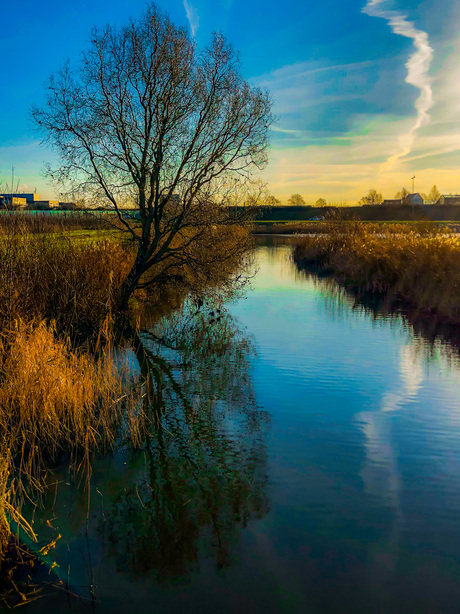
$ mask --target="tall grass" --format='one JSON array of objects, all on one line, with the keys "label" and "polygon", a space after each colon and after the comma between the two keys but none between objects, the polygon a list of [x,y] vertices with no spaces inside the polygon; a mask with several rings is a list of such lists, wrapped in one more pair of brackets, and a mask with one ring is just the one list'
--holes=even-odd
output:
[{"label": "tall grass", "polygon": [[[113,442],[124,413],[129,410],[131,396],[130,379],[120,373],[113,355],[113,328],[109,325],[122,281],[129,271],[133,257],[132,250],[116,240],[102,239],[89,242],[69,237],[62,229],[74,229],[74,225],[60,219],[58,224],[44,216],[0,216],[0,416],[0,563],[9,539],[9,521],[13,520],[34,537],[34,533],[21,511],[24,500],[38,505],[47,473],[62,455],[78,458],[77,466],[88,473],[90,469],[89,457],[92,451]],[[83,348],[80,343],[89,337],[93,342]]]},{"label": "tall grass", "polygon": [[0,237],[0,300],[2,307],[0,314],[0,329],[8,328],[15,319],[20,318],[26,320],[43,319],[56,321],[56,331],[83,336],[97,329],[116,302],[119,289],[130,268],[133,254],[118,241],[106,239],[86,243],[61,235],[34,234],[22,233]]},{"label": "tall grass", "polygon": [[311,267],[334,274],[346,283],[351,284],[363,291],[394,294],[422,310],[455,322],[460,322],[460,242],[458,238],[447,233],[442,228],[427,224],[381,226],[365,224],[358,222],[330,222],[322,235],[303,239],[294,250],[294,259],[300,267]]},{"label": "tall grass", "polygon": [[141,426],[138,394],[129,373],[124,372],[123,363],[116,360],[111,342],[112,336],[110,321],[106,321],[101,329],[101,337],[94,354],[73,349],[70,340],[57,337],[54,323],[50,325],[43,321],[29,322],[17,320],[14,327],[0,335],[0,427],[2,434],[0,445],[0,554],[4,553],[9,539],[9,520],[13,520],[35,540],[34,530],[22,514],[23,502],[37,506],[46,487],[46,477],[56,463],[65,458],[85,482],[89,479],[91,472],[91,456],[94,452],[111,449],[114,444],[129,438],[132,445],[136,446]]},{"label": "tall grass", "polygon": [[[0,302],[3,308],[0,314],[0,330],[19,317],[25,320],[43,319],[56,322],[56,331],[83,338],[96,331],[107,314],[116,311],[122,282],[127,277],[135,258],[136,244],[123,239],[121,235],[95,237],[88,241],[83,238],[73,236],[65,231],[35,232],[35,217],[11,217],[12,222],[2,226],[2,216],[0,216]],[[199,229],[194,238],[192,230],[175,238],[170,247],[176,252],[174,257],[157,264],[147,272],[141,282],[155,281],[151,290],[137,292],[136,298],[150,303],[159,301],[174,288],[180,294],[191,292],[197,294],[227,284],[230,291],[239,279],[233,276],[246,262],[252,243],[247,228],[228,226]]]},{"label": "tall grass", "polygon": [[113,227],[111,223],[113,215],[97,216],[91,212],[85,213],[78,213],[68,212],[56,214],[19,212],[0,212],[0,235],[22,234],[25,232],[34,234],[64,232],[83,230],[102,230]]},{"label": "tall grass", "polygon": [[[65,458],[87,478],[91,472],[91,456],[96,450],[109,449],[122,439],[128,438],[133,446],[138,445],[148,422],[139,399],[140,386],[134,386],[130,372],[121,372],[114,345],[114,325],[121,286],[135,259],[135,246],[116,238],[95,238],[90,241],[70,235],[66,230],[74,230],[74,218],[64,222],[45,216],[0,216],[0,416],[0,565],[9,537],[9,523],[12,519],[35,539],[34,530],[23,515],[23,503],[39,505],[41,495],[46,488],[46,477],[58,461]],[[136,294],[137,304],[156,302],[174,294],[170,303],[176,308],[187,292],[198,293],[209,292],[228,281],[246,261],[251,238],[246,228],[210,228],[200,230],[193,242],[188,234],[175,239],[183,244],[182,259],[157,265],[145,276],[155,279],[154,287]]]}]

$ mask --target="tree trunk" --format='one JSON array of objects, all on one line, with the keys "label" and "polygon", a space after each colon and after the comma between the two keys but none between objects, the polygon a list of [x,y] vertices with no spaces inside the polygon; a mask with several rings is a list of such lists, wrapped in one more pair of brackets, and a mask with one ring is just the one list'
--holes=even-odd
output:
[{"label": "tree trunk", "polygon": [[146,263],[142,248],[140,249],[132,268],[122,285],[118,305],[119,312],[126,314],[128,310],[129,301],[132,295],[135,290],[140,279],[146,270]]}]

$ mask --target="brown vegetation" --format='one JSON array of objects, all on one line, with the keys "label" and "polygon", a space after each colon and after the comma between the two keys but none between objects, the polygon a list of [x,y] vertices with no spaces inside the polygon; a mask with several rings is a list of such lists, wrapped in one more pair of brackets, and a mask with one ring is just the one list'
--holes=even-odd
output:
[{"label": "brown vegetation", "polygon": [[[75,230],[73,220],[61,227],[37,217],[16,215],[0,218],[0,297],[3,307],[0,319],[0,426],[2,430],[0,445],[0,563],[9,539],[9,522],[13,520],[34,538],[33,529],[22,515],[23,501],[38,505],[44,488],[46,475],[63,455],[71,460],[72,465],[86,476],[90,475],[90,455],[102,447],[107,448],[126,435],[135,446],[142,430],[143,418],[130,375],[121,371],[114,352],[114,332],[120,288],[135,256],[132,246],[115,234],[89,237],[66,232],[67,228]],[[182,258],[152,268],[147,275],[155,277],[155,284],[139,290],[134,298],[140,313],[144,304],[151,305],[168,297],[176,308],[187,293],[212,294],[218,287],[228,291],[243,281],[235,274],[246,263],[251,242],[248,229],[231,225],[208,227],[191,244],[185,232],[173,240],[182,243]]]},{"label": "brown vegetation", "polygon": [[75,336],[84,336],[97,329],[106,316],[115,307],[117,295],[122,279],[128,270],[132,257],[128,249],[115,240],[105,239],[88,242],[76,240],[61,234],[30,234],[26,233],[0,236],[0,299],[2,306],[0,329],[7,327],[17,318],[28,320],[38,319],[55,320],[57,331]]},{"label": "brown vegetation", "polygon": [[49,473],[62,458],[66,458],[79,480],[86,484],[91,474],[91,456],[94,452],[111,449],[113,445],[127,439],[136,447],[143,420],[137,390],[129,373],[125,372],[122,361],[116,360],[111,343],[112,335],[110,320],[105,321],[94,353],[73,350],[69,339],[57,338],[55,327],[42,321],[27,323],[18,319],[13,329],[4,331],[0,337],[0,426],[2,433],[0,444],[0,568],[7,546],[9,555],[14,557],[16,550],[11,548],[9,522],[14,521],[33,541],[37,540],[33,527],[22,514],[23,504],[34,507],[40,504],[41,495],[45,492]]},{"label": "brown vegetation", "polygon": [[45,233],[108,229],[113,227],[111,223],[113,215],[105,214],[103,215],[90,212],[86,213],[80,212],[45,213],[11,212],[4,211],[0,213],[0,235],[23,234],[25,231],[32,234]]},{"label": "brown vegetation", "polygon": [[[123,240],[117,235],[85,238],[62,232],[34,232],[37,222],[35,217],[9,217],[11,221],[4,225],[0,216],[0,300],[3,307],[0,317],[0,330],[10,327],[18,317],[26,321],[41,319],[55,322],[55,331],[59,334],[69,335],[75,340],[80,341],[98,332],[99,327],[109,313],[116,314],[119,304],[121,286],[134,261],[135,252],[132,244]],[[177,255],[173,261],[159,263],[145,274],[145,288],[153,286],[147,293],[142,282],[136,296],[137,301],[147,299],[149,303],[157,302],[174,288],[181,296],[188,292],[199,294],[225,284],[231,290],[241,279],[233,275],[245,265],[252,244],[248,230],[244,226],[208,226],[190,241],[190,235],[197,230],[190,230],[174,238],[173,245]],[[73,230],[73,220],[69,226]]]},{"label": "brown vegetation", "polygon": [[412,304],[422,311],[426,311],[455,322],[460,322],[460,242],[456,237],[444,232],[442,228],[429,224],[399,225],[373,225],[356,222],[329,222],[326,234],[306,238],[294,249],[294,259],[300,267],[310,267],[329,272],[363,291],[386,293],[391,293]]}]

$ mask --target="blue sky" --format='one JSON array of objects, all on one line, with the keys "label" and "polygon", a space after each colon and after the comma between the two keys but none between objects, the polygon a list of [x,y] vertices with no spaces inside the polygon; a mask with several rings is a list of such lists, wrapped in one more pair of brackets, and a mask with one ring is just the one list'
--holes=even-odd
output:
[{"label": "blue sky", "polygon": [[[240,52],[246,78],[271,90],[278,120],[271,134],[270,164],[264,175],[272,192],[284,201],[293,193],[301,193],[309,203],[321,196],[332,202],[354,202],[372,186],[391,198],[402,185],[410,186],[410,176],[416,175],[416,189],[427,193],[435,182],[442,192],[460,192],[460,4],[450,0],[396,0],[353,0],[313,2],[261,0],[164,0],[157,3],[168,12],[174,21],[189,26],[200,46],[206,44],[212,31],[221,30]],[[66,3],[50,0],[39,3],[26,0],[16,7],[11,3],[2,7],[2,95],[0,99],[0,179],[8,180],[13,164],[23,190],[37,189],[44,198],[57,195],[40,173],[44,163],[53,159],[53,153],[40,146],[27,114],[32,103],[41,103],[45,81],[68,57],[72,62],[86,46],[92,24],[121,23],[143,11],[144,1],[95,0]]]}]

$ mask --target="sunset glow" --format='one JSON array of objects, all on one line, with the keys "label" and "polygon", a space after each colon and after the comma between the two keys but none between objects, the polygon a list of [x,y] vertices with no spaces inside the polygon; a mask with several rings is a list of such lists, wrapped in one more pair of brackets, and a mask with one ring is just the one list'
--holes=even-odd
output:
[{"label": "sunset glow", "polygon": [[[240,0],[222,0],[216,5],[208,0],[176,0],[161,4],[175,21],[187,27],[199,46],[207,42],[212,31],[221,30],[240,52],[246,77],[271,91],[278,120],[271,132],[270,164],[263,175],[272,193],[285,202],[291,193],[301,193],[308,203],[322,197],[331,202],[356,202],[372,186],[391,199],[402,186],[410,187],[410,178],[415,174],[417,191],[428,192],[435,183],[442,193],[460,193],[460,83],[458,77],[460,8],[450,0],[424,2],[375,0],[308,4],[294,0],[282,4],[255,2],[248,6]],[[28,122],[28,109],[33,102],[40,102],[46,78],[68,58],[74,62],[88,39],[91,25],[122,21],[143,7],[143,3],[109,3],[105,0],[94,5],[84,0],[78,9],[47,1],[46,19],[32,2],[25,2],[24,17],[8,6],[4,11],[8,26],[3,51],[3,82],[10,96],[1,96],[0,133],[0,179],[8,182],[13,164],[23,191],[36,189],[47,197],[55,197],[55,189],[40,175],[44,163],[52,158],[52,153],[41,147]],[[30,46],[20,43],[33,37],[39,31],[41,41],[30,54]],[[10,49],[15,49],[15,62],[7,61]]]}]

